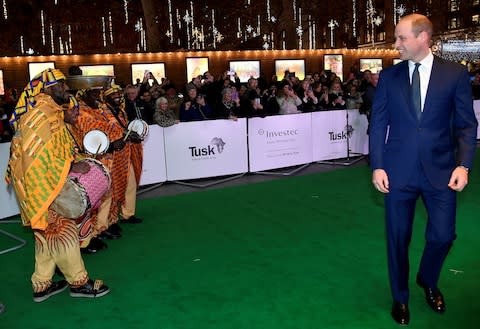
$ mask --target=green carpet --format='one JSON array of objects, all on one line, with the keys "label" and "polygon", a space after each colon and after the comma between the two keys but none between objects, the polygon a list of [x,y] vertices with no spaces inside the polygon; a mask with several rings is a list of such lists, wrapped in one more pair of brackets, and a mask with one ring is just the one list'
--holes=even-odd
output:
[{"label": "green carpet", "polygon": [[[6,306],[6,312],[0,316],[0,328],[56,329],[137,328],[182,329],[303,329],[339,328],[352,329],[398,328],[389,315],[391,300],[387,277],[382,196],[370,187],[370,174],[367,167],[341,168],[333,172],[286,178],[268,182],[139,201],[137,214],[146,221],[139,225],[124,225],[124,238],[110,242],[107,251],[83,257],[91,277],[103,279],[111,288],[110,295],[97,299],[74,299],[65,292],[38,304],[32,301],[30,278],[33,267],[33,242],[29,230],[21,228],[19,224],[5,224],[0,227],[28,240],[27,246],[15,252],[0,256],[0,299]],[[413,284],[424,241],[425,211],[418,207],[411,250],[411,328],[479,328],[480,306],[475,294],[480,293],[478,197],[480,193],[480,174],[473,170],[467,190],[459,195],[457,230],[458,237],[444,267],[440,284],[447,301],[447,312],[443,315],[433,313],[424,302],[423,292]],[[0,249],[13,245],[11,240],[0,236]]]}]

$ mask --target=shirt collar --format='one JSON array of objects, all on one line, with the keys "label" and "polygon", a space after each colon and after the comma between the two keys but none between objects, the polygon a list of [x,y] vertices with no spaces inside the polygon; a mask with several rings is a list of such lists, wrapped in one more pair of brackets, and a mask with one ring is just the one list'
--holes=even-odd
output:
[{"label": "shirt collar", "polygon": [[[425,69],[431,70],[431,68],[433,64],[434,57],[430,49],[429,52],[427,56],[419,62],[422,65],[419,67],[423,67]],[[408,61],[409,67],[410,68],[412,72],[416,63],[410,60]]]}]

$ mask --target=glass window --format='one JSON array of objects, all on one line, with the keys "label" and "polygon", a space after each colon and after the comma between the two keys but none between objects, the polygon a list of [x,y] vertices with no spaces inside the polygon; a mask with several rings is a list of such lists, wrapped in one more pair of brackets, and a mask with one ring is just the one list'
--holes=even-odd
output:
[{"label": "glass window", "polygon": [[473,25],[480,25],[480,15],[478,14],[472,16],[472,21]]},{"label": "glass window", "polygon": [[449,3],[450,12],[455,12],[459,10],[459,1],[457,0],[450,0]]},{"label": "glass window", "polygon": [[458,24],[458,19],[455,17],[454,17],[450,19],[448,24],[448,28],[451,29],[455,29],[459,27]]}]

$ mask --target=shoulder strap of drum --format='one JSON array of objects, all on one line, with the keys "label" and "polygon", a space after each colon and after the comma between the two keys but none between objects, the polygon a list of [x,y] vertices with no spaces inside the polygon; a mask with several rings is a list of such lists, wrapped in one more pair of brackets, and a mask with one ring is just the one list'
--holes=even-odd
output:
[{"label": "shoulder strap of drum", "polygon": [[114,116],[118,123],[125,129],[127,129],[126,125],[125,125],[121,119],[120,120],[119,113],[122,111],[115,111],[115,109],[111,107],[111,106],[107,104],[108,108]]},{"label": "shoulder strap of drum", "polygon": [[74,142],[80,153],[85,153],[85,151],[84,147],[79,144],[76,139],[74,135],[71,131],[68,124],[65,125],[65,126],[68,132],[72,138]]}]

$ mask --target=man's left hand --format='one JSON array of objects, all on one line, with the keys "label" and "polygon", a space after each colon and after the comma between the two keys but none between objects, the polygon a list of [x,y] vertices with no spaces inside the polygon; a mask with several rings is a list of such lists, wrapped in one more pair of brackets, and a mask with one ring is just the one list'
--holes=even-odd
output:
[{"label": "man's left hand", "polygon": [[461,166],[457,167],[456,167],[452,173],[448,186],[453,190],[459,192],[461,192],[465,187],[468,183],[468,170],[465,168]]},{"label": "man's left hand", "polygon": [[128,140],[133,143],[135,143],[137,144],[142,142],[143,140],[137,132],[131,131],[128,137]]}]

